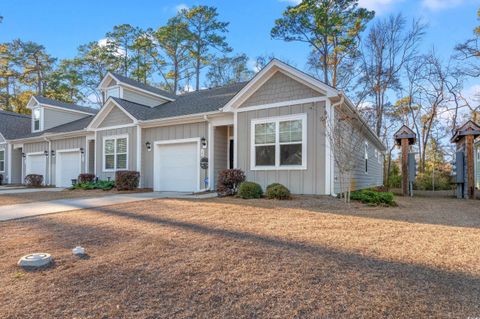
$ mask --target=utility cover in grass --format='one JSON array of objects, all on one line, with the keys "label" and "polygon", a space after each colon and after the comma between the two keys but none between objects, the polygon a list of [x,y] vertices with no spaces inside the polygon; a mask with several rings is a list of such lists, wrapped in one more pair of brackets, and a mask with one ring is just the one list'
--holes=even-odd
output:
[{"label": "utility cover in grass", "polygon": [[53,260],[50,254],[46,253],[34,253],[32,254],[26,255],[21,258],[18,262],[18,266],[28,268],[36,268],[43,267],[47,266],[51,264]]}]

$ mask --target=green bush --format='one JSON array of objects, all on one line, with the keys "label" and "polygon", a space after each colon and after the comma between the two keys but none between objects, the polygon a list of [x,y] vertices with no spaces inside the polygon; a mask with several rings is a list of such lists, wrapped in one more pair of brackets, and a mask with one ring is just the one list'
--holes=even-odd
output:
[{"label": "green bush", "polygon": [[261,198],[263,194],[263,191],[260,185],[254,182],[250,182],[246,181],[241,183],[238,189],[238,196],[244,199]]},{"label": "green bush", "polygon": [[394,200],[394,195],[390,192],[379,192],[371,189],[362,190],[356,191],[351,193],[351,199],[360,201],[363,203],[374,206],[380,205],[391,206],[395,206],[396,204]]},{"label": "green bush", "polygon": [[414,184],[414,189],[419,190],[433,190],[434,186],[436,190],[451,190],[452,188],[451,182],[451,178],[449,174],[444,172],[435,172],[434,178],[435,180],[433,183],[432,172],[427,172],[423,173],[419,173],[416,178]]},{"label": "green bush", "polygon": [[268,186],[267,186],[265,194],[268,199],[271,199],[286,200],[291,198],[291,195],[289,189],[283,185],[278,183],[274,183]]},{"label": "green bush", "polygon": [[114,181],[99,181],[97,182],[92,182],[78,183],[71,187],[71,189],[76,190],[74,189],[89,190],[99,189],[107,191],[112,189],[116,186]]},{"label": "green bush", "polygon": [[136,171],[117,171],[115,174],[115,183],[117,190],[121,191],[124,190],[131,190],[136,189],[139,185],[140,173]]}]

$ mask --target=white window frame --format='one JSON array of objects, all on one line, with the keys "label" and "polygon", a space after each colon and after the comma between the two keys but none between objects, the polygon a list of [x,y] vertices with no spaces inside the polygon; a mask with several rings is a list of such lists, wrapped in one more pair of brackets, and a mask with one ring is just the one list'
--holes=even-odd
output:
[{"label": "white window frame", "polygon": [[0,170],[0,173],[5,173],[5,167],[6,161],[5,159],[6,153],[5,149],[0,149],[0,153],[4,152],[3,153],[3,160],[0,160],[0,163],[3,162],[3,170]]},{"label": "white window frame", "polygon": [[[250,133],[250,169],[255,171],[272,170],[307,170],[307,116],[306,112],[301,114],[297,114],[282,116],[264,118],[254,119],[251,122]],[[289,144],[287,143],[280,143],[279,134],[280,129],[279,124],[280,122],[289,121],[293,121],[296,120],[302,120],[302,165],[280,165],[280,145]],[[267,123],[275,123],[275,165],[271,166],[256,166],[255,129],[255,125],[260,124],[264,124]],[[290,144],[300,144],[297,142],[293,142]]]},{"label": "white window frame", "polygon": [[[128,170],[129,166],[129,138],[128,134],[123,134],[125,135],[104,136],[103,138],[102,149],[102,158],[103,164],[102,166],[103,172],[114,172],[118,170]],[[117,139],[124,139],[122,138],[126,138],[126,167],[124,168],[117,168]],[[114,140],[114,168],[112,169],[107,169],[106,166],[106,161],[105,146],[106,140]],[[122,154],[124,153],[119,153]],[[111,155],[113,154],[108,154]]]},{"label": "white window frame", "polygon": [[369,160],[368,153],[368,142],[365,142],[364,149],[365,154],[364,155],[364,168],[365,174],[368,174],[368,158]]},{"label": "white window frame", "polygon": [[[43,131],[43,127],[44,109],[41,107],[36,107],[32,109],[32,132],[38,132]],[[36,130],[35,127],[35,121],[34,112],[37,110],[39,110],[39,120],[38,118],[39,124],[39,129]]]}]

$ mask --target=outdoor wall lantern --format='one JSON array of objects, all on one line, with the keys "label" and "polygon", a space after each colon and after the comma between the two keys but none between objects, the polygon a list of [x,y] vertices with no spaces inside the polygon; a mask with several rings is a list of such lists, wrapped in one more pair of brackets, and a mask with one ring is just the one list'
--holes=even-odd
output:
[{"label": "outdoor wall lantern", "polygon": [[207,142],[205,137],[202,137],[201,140],[201,147],[205,149],[207,146]]},{"label": "outdoor wall lantern", "polygon": [[22,157],[25,158],[26,158],[26,155],[23,151],[22,153]]},{"label": "outdoor wall lantern", "polygon": [[151,151],[151,142],[147,141],[145,144],[147,149],[147,151]]},{"label": "outdoor wall lantern", "polygon": [[84,149],[82,148],[80,148],[80,152],[83,156],[84,152]]},{"label": "outdoor wall lantern", "polygon": [[55,157],[55,150],[51,150],[51,156],[54,157]]},{"label": "outdoor wall lantern", "polygon": [[49,153],[46,149],[44,152],[44,154],[47,158],[49,154]]}]

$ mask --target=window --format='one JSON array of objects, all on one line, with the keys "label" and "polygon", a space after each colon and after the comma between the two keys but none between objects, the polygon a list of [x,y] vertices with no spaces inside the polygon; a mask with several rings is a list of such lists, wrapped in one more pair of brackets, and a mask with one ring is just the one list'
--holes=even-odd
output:
[{"label": "window", "polygon": [[5,170],[5,150],[0,150],[0,172],[4,172]]},{"label": "window", "polygon": [[41,109],[39,108],[35,108],[32,113],[33,117],[33,131],[39,131],[41,128],[40,123],[41,125]]},{"label": "window", "polygon": [[364,154],[365,162],[365,172],[367,175],[368,171],[368,143],[365,143],[365,156]]},{"label": "window", "polygon": [[106,92],[106,96],[105,100],[109,98],[110,97],[114,97],[119,98],[120,96],[120,88],[118,87],[110,87],[112,88],[108,88]]},{"label": "window", "polygon": [[306,138],[305,134],[306,130],[306,114],[296,115],[283,117],[255,120],[252,121],[252,144],[251,165],[253,170],[274,169],[306,169]]},{"label": "window", "polygon": [[125,135],[121,137],[109,137],[104,139],[104,171],[113,171],[118,170],[127,169],[128,163],[128,139]]}]

